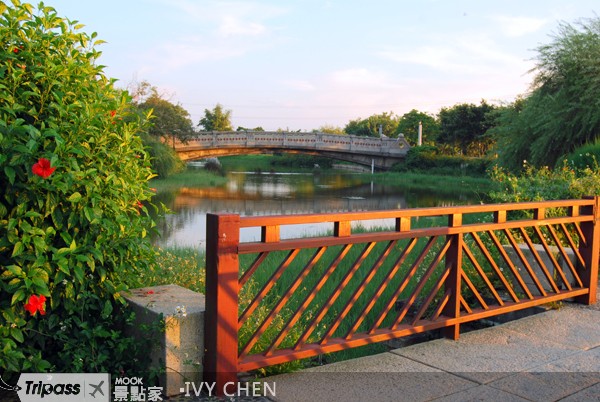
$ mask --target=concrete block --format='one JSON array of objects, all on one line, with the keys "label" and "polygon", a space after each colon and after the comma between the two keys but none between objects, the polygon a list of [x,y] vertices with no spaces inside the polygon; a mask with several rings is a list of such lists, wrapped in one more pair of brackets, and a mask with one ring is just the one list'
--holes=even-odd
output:
[{"label": "concrete block", "polygon": [[[202,362],[204,351],[204,323],[205,301],[204,295],[176,285],[159,286],[134,289],[126,297],[131,309],[135,312],[137,328],[145,324],[150,325],[163,317],[164,321],[164,329],[159,344],[151,353],[153,367],[166,367],[166,373],[162,375],[159,381],[167,396],[180,394],[185,381],[191,381],[198,382],[202,381]],[[146,335],[140,331],[135,331],[134,335],[143,337]]]},{"label": "concrete block", "polygon": [[[510,245],[504,245],[504,248],[513,263],[517,268],[529,290],[534,295],[541,295],[531,276],[526,269],[514,248]],[[526,244],[518,244],[520,250],[523,254],[545,291],[553,291],[549,282],[532,252]],[[556,270],[555,266],[552,262],[542,244],[534,244],[534,249],[540,257],[544,265],[555,282],[560,289],[566,289]],[[572,285],[576,283],[571,270],[556,246],[549,246],[550,250],[560,267],[568,282]],[[577,267],[576,256],[571,248],[564,248],[573,266]]]}]

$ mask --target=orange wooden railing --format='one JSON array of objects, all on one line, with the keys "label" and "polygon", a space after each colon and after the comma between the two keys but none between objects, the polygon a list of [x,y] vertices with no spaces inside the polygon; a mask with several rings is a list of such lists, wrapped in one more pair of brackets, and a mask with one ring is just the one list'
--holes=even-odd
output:
[{"label": "orange wooden railing", "polygon": [[[383,341],[443,327],[446,336],[456,340],[463,323],[568,298],[587,304],[595,302],[598,277],[600,218],[599,197],[589,199],[348,213],[250,217],[228,214],[208,214],[207,219],[205,347],[205,381],[215,381],[219,390],[227,382],[236,380],[239,372]],[[330,222],[333,235],[291,239],[280,239],[282,226]],[[357,234],[352,223],[375,219],[394,219],[395,229]],[[262,241],[240,243],[240,231],[260,227]]]}]

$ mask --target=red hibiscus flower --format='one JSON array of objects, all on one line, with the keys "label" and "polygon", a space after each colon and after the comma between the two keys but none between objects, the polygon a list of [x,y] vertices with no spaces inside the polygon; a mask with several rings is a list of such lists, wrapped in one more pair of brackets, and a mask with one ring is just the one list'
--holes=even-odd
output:
[{"label": "red hibiscus flower", "polygon": [[44,158],[40,158],[37,163],[36,163],[32,166],[32,170],[34,174],[39,176],[45,179],[49,177],[55,170],[55,168],[51,167],[50,162],[48,159]]},{"label": "red hibiscus flower", "polygon": [[143,204],[138,200],[134,205],[137,209],[136,213],[140,214],[140,210],[143,208]]},{"label": "red hibiscus flower", "polygon": [[45,305],[46,297],[43,295],[35,296],[37,295],[33,295],[29,297],[29,302],[24,305],[24,307],[31,315],[35,315],[38,310],[41,315],[45,315]]}]

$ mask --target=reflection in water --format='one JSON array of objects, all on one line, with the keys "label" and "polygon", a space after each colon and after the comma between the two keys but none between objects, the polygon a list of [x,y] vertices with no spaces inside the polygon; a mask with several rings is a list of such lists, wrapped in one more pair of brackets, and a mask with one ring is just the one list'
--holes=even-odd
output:
[{"label": "reflection in water", "polygon": [[[159,223],[159,232],[163,235],[156,243],[161,246],[188,246],[205,248],[206,213],[232,213],[248,216],[383,210],[404,208],[461,205],[477,202],[475,195],[466,193],[442,194],[426,190],[418,190],[363,182],[354,174],[267,174],[238,172],[228,174],[228,182],[226,186],[214,188],[184,187],[170,192],[162,192],[157,195],[155,201],[163,203],[174,212]],[[298,225],[281,228],[281,238],[294,238],[332,231],[334,227],[324,224]],[[253,241],[261,239],[258,230],[243,229],[241,233],[241,241]],[[393,222],[378,221],[362,221],[361,226],[368,228],[378,226],[393,226]]]}]

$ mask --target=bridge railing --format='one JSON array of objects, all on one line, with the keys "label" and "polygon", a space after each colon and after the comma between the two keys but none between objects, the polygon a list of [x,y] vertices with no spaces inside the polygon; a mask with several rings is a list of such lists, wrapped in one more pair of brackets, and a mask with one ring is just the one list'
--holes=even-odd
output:
[{"label": "bridge railing", "polygon": [[[208,214],[207,219],[205,350],[205,381],[217,381],[217,390],[228,381],[235,381],[239,372],[343,350],[443,327],[446,336],[456,340],[463,323],[568,298],[587,304],[595,303],[600,241],[600,197],[590,199],[332,214],[316,214],[258,217],[243,217],[231,214]],[[331,226],[331,234],[297,239],[282,239],[280,235],[283,226],[328,222]],[[373,232],[362,232],[354,224],[375,219],[390,219],[394,227]],[[240,231],[260,227],[261,241],[239,243]]]},{"label": "bridge railing", "polygon": [[234,147],[261,147],[330,150],[338,150],[378,155],[406,155],[410,146],[403,136],[396,138],[390,138],[384,137],[380,138],[346,135],[338,135],[322,133],[271,132],[259,132],[241,131],[239,132],[211,132],[201,133],[190,138],[184,143],[175,141],[174,145],[175,149],[185,149],[196,148],[200,149]]}]

